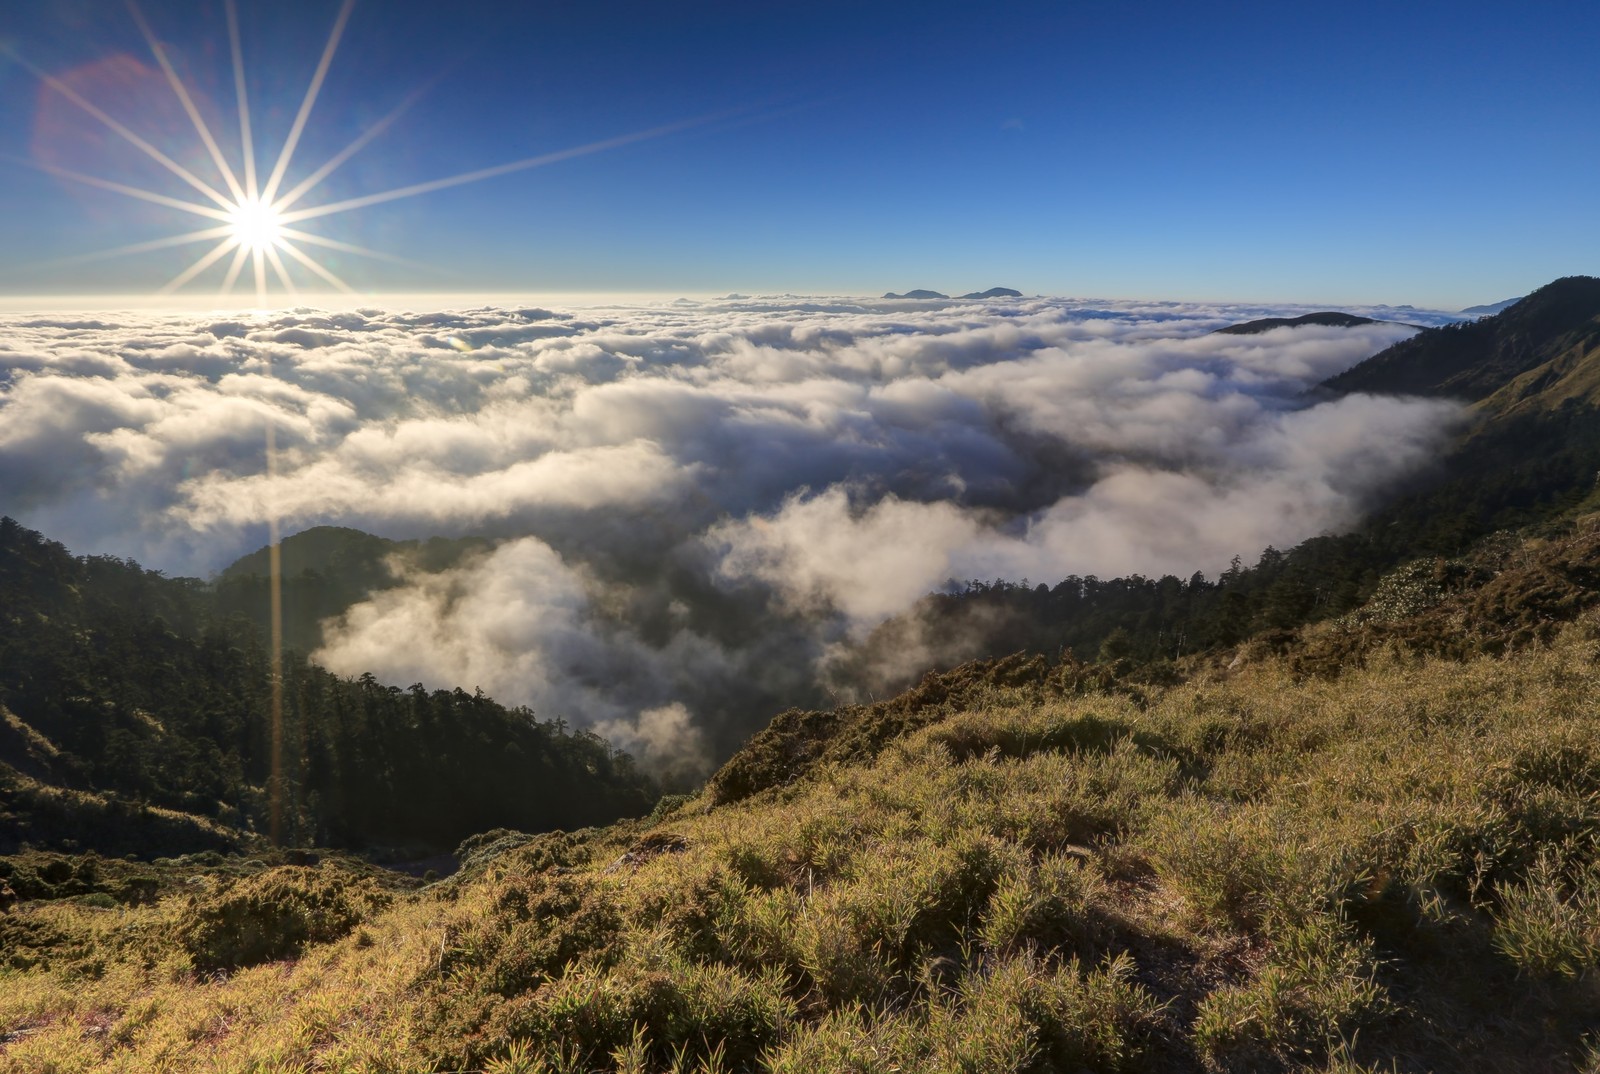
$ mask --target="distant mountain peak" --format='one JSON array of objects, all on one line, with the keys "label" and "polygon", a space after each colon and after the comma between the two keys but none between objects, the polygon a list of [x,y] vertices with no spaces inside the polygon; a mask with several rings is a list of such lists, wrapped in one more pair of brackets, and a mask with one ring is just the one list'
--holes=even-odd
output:
[{"label": "distant mountain peak", "polygon": [[1354,327],[1367,324],[1392,323],[1336,311],[1322,311],[1289,318],[1263,318],[1232,325],[1216,330],[1216,334],[1244,335],[1257,334],[1284,327],[1317,326],[1342,327]]},{"label": "distant mountain peak", "polygon": [[1516,297],[1493,303],[1471,306],[1459,311],[1463,314],[1478,316],[1485,316],[1497,314],[1521,301],[1523,297]]},{"label": "distant mountain peak", "polygon": [[[903,293],[890,292],[883,295],[883,299],[893,300],[906,299],[950,299],[950,295],[927,289],[914,289]],[[1022,297],[1022,293],[1014,289],[996,286],[981,292],[972,292],[961,295],[960,299],[986,299],[1006,297]]]}]

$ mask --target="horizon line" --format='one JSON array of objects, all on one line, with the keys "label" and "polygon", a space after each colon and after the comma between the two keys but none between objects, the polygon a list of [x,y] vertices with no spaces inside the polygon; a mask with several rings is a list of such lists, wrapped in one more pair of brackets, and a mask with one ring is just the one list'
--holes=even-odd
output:
[{"label": "horizon line", "polygon": [[[940,299],[888,299],[881,295],[832,290],[811,291],[752,289],[748,294],[739,290],[575,289],[527,289],[401,290],[354,293],[310,291],[269,293],[269,304],[235,300],[223,295],[165,295],[127,292],[0,294],[0,314],[70,310],[125,310],[205,313],[270,314],[306,307],[344,310],[396,302],[470,301],[476,304],[523,303],[547,298],[570,302],[600,303],[622,301],[649,303],[748,301],[767,299],[845,299],[868,302],[990,301],[953,295]],[[1363,301],[1321,301],[1301,299],[1203,298],[1055,294],[1039,292],[1023,295],[1021,299],[1048,299],[1087,303],[1165,303],[1198,306],[1207,304],[1269,308],[1298,307],[1334,310],[1341,308],[1389,309],[1454,314],[1469,308]]]}]

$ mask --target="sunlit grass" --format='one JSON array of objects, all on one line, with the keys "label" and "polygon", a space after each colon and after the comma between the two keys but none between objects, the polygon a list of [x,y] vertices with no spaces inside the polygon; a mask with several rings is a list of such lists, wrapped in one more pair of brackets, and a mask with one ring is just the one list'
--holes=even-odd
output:
[{"label": "sunlit grass", "polygon": [[576,836],[546,835],[475,857],[469,873],[374,910],[346,936],[292,958],[207,976],[182,938],[185,894],[151,907],[104,911],[69,902],[30,905],[12,917],[56,928],[91,955],[0,975],[0,1056],[14,1070],[1151,1070],[1582,1069],[1600,946],[1600,733],[1598,648],[1580,623],[1548,649],[1463,663],[1380,656],[1334,680],[1298,681],[1278,662],[1147,694],[1064,696],[1042,687],[992,688],[867,757],[825,765],[790,783],[714,809],[694,798],[656,819]]}]

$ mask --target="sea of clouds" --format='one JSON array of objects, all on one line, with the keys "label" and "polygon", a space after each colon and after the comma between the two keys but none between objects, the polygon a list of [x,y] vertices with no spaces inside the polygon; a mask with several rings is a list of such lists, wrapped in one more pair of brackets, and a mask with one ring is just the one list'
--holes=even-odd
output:
[{"label": "sea of clouds", "polygon": [[[1215,572],[1230,560],[1354,524],[1367,504],[1429,460],[1458,413],[1450,403],[1369,396],[1319,397],[1313,386],[1416,330],[1401,324],[1287,328],[1250,336],[1211,334],[1230,322],[1304,309],[1164,303],[1089,303],[1058,299],[894,303],[784,297],[560,309],[499,307],[415,313],[380,308],[229,316],[138,313],[0,316],[0,510],[81,552],[113,552],[174,573],[206,575],[263,544],[274,515],[287,533],[333,523],[396,538],[485,534],[501,540],[493,550],[442,573],[395,561],[398,583],[328,624],[319,660],[340,673],[471,689],[597,728],[666,771],[693,772],[727,752],[780,707],[828,700],[827,661],[848,643],[952,579]],[[1375,315],[1439,324],[1445,315],[1377,310]],[[269,427],[278,449],[271,469],[264,449]]]}]

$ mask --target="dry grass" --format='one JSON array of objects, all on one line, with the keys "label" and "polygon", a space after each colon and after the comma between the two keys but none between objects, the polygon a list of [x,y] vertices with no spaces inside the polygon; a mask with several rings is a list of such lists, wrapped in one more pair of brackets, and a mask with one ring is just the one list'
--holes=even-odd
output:
[{"label": "dry grass", "polygon": [[1279,661],[1148,695],[1058,697],[1029,686],[999,687],[945,706],[859,762],[832,757],[791,782],[715,808],[693,799],[655,820],[572,837],[498,841],[463,878],[365,908],[350,934],[286,960],[205,975],[182,944],[193,896],[174,894],[151,906],[105,911],[69,901],[28,904],[10,918],[56,932],[82,956],[0,971],[0,1068],[19,1071],[310,1070],[680,1071],[1589,1070],[1600,1008],[1600,664],[1581,623],[1544,650],[1459,662],[1380,656],[1334,680],[1299,680]]}]

